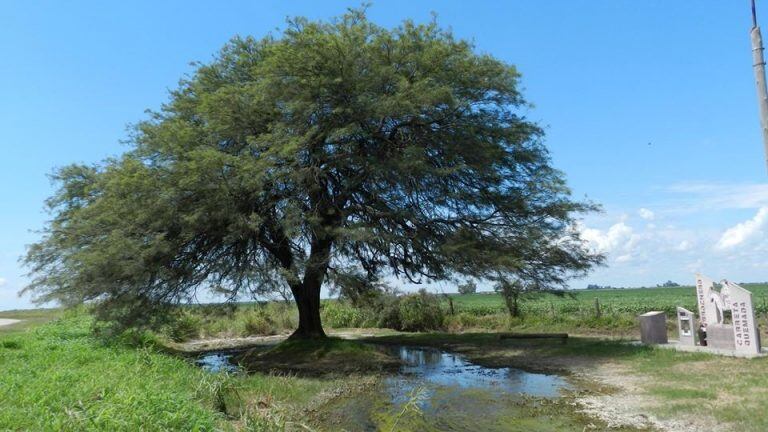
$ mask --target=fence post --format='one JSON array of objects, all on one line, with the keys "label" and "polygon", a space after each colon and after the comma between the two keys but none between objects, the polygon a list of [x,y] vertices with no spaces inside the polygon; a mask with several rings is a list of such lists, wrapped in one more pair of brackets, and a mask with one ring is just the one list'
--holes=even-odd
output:
[{"label": "fence post", "polygon": [[601,310],[599,300],[596,296],[595,301],[595,316],[596,318],[600,318],[601,316]]}]

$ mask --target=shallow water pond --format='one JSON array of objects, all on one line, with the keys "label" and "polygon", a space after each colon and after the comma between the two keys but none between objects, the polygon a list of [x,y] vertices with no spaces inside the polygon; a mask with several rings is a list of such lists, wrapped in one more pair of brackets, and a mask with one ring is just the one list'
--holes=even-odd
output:
[{"label": "shallow water pond", "polygon": [[[491,368],[474,364],[461,355],[432,348],[407,346],[378,346],[382,350],[401,359],[403,364],[397,373],[384,378],[379,385],[363,393],[336,400],[320,409],[320,430],[374,431],[385,430],[410,431],[461,431],[466,430],[513,431],[517,430],[538,431],[575,430],[582,426],[570,423],[574,420],[563,415],[558,399],[562,391],[571,387],[562,376],[528,372],[514,368]],[[239,367],[230,361],[241,349],[206,353],[198,357],[195,362],[203,369],[213,372],[237,372]]]},{"label": "shallow water pond", "polygon": [[562,391],[571,387],[561,376],[526,372],[513,368],[489,368],[474,364],[461,355],[423,347],[395,346],[382,348],[404,361],[398,374],[384,379],[380,387],[365,394],[338,401],[327,409],[322,425],[328,430],[370,431],[387,430],[410,431],[451,430],[569,430],[569,419],[563,419],[556,402]]},{"label": "shallow water pond", "polygon": [[457,392],[466,389],[480,389],[501,394],[521,394],[538,397],[558,397],[561,390],[569,386],[561,376],[528,372],[514,368],[490,368],[471,363],[461,355],[430,348],[402,346],[389,347],[390,352],[399,357],[404,363],[399,374],[385,380],[388,389],[392,395],[393,402],[402,402],[407,394],[415,387],[422,386],[431,387],[456,387]]}]

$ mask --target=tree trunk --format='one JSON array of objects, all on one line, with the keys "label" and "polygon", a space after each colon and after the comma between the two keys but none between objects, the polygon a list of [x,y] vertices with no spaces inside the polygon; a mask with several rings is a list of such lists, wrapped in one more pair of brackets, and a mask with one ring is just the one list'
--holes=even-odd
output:
[{"label": "tree trunk", "polygon": [[320,285],[315,290],[313,283],[308,286],[306,282],[292,289],[298,310],[299,314],[299,323],[298,327],[290,337],[290,339],[314,339],[325,338],[326,336],[322,327],[320,315]]},{"label": "tree trunk", "polygon": [[321,323],[320,312],[320,297],[321,289],[329,263],[332,241],[324,237],[313,242],[302,283],[291,286],[299,313],[299,325],[296,331],[291,335],[289,339],[320,339],[326,337]]},{"label": "tree trunk", "polygon": [[515,318],[519,317],[518,294],[513,292],[511,293],[505,293],[505,302],[511,317]]},{"label": "tree trunk", "polygon": [[515,318],[519,317],[520,311],[519,313],[518,296],[516,293],[513,297],[513,305],[512,314]]}]

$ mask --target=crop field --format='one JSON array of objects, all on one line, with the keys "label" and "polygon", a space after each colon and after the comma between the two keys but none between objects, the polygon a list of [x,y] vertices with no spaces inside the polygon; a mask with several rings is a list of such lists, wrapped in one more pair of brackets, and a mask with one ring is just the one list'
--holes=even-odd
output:
[{"label": "crop field", "polygon": [[[664,311],[674,315],[677,305],[696,312],[696,301],[695,288],[691,286],[686,287],[659,288],[596,289],[592,290],[573,290],[563,297],[547,294],[531,294],[521,302],[522,314],[535,316],[567,314],[582,315],[596,314],[596,301],[599,305],[601,314],[639,314],[654,310]],[[452,296],[456,312],[483,315],[504,312],[505,308],[502,298],[497,293],[475,293],[477,294],[456,295]],[[763,315],[768,313],[768,284],[743,284],[742,286],[752,292],[756,314]]]}]

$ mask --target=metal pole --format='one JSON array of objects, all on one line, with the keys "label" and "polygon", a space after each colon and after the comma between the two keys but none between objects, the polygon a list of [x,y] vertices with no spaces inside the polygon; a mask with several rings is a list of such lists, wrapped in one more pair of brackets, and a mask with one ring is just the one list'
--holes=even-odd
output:
[{"label": "metal pole", "polygon": [[753,65],[755,76],[760,115],[760,122],[762,130],[764,148],[766,159],[766,166],[768,169],[768,88],[766,85],[765,62],[763,53],[764,49],[760,29],[757,23],[755,4],[755,0],[751,0],[753,25],[751,31],[751,36],[753,59]]}]

